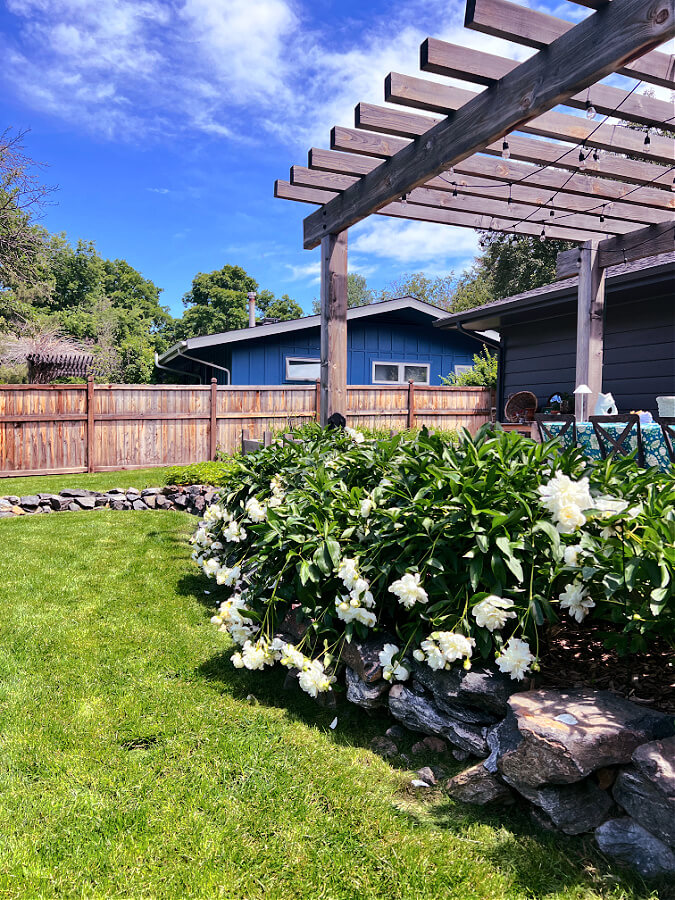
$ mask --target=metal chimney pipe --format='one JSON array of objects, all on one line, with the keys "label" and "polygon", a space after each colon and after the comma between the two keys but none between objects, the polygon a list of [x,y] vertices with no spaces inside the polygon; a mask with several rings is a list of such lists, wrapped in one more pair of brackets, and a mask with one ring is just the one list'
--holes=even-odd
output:
[{"label": "metal chimney pipe", "polygon": [[255,317],[255,310],[256,292],[249,292],[247,295],[248,299],[249,309],[249,327],[254,328],[256,324]]}]

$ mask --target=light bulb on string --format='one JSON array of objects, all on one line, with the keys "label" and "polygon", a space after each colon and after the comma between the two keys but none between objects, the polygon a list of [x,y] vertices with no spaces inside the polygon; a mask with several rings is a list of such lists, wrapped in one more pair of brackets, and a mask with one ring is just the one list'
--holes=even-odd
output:
[{"label": "light bulb on string", "polygon": [[595,108],[592,104],[590,100],[587,99],[585,109],[586,113],[586,117],[590,120],[596,119],[597,112]]},{"label": "light bulb on string", "polygon": [[645,136],[644,142],[644,146],[649,148],[651,144],[651,140],[649,132],[648,131]]},{"label": "light bulb on string", "polygon": [[501,155],[503,159],[507,160],[510,159],[510,154],[511,156],[509,145],[505,139],[503,142]]},{"label": "light bulb on string", "polygon": [[580,171],[585,171],[586,167],[586,157],[583,151],[584,150],[580,150],[578,160],[579,158],[579,167],[578,167]]},{"label": "light bulb on string", "polygon": [[400,201],[403,205],[407,204],[407,199],[408,195],[404,193],[401,197]]},{"label": "light bulb on string", "polygon": [[452,195],[453,197],[457,197],[458,195],[458,191],[457,187],[456,182],[453,182],[454,187],[453,190]]},{"label": "light bulb on string", "polygon": [[597,148],[594,148],[592,156],[595,163],[599,163],[600,156],[599,152]]},{"label": "light bulb on string", "polygon": [[539,237],[540,242],[544,242],[546,239],[546,235],[545,226],[543,226],[541,233]]}]

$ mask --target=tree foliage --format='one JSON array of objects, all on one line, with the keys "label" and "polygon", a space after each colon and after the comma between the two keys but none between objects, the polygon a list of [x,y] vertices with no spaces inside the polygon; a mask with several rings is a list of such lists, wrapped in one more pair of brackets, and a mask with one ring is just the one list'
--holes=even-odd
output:
[{"label": "tree foliage", "polygon": [[498,353],[492,354],[485,344],[480,353],[474,354],[473,359],[473,366],[467,371],[460,374],[452,373],[446,378],[442,378],[443,384],[467,386],[483,386],[496,388],[498,371]]}]

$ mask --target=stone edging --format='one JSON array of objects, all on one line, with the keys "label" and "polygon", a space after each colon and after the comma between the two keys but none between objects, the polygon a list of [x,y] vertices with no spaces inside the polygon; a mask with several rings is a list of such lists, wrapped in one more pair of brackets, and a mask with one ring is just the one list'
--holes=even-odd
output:
[{"label": "stone edging", "polygon": [[[374,751],[390,757],[400,754],[394,738],[414,734],[428,735],[417,747],[429,749],[434,741],[450,751],[456,760],[480,759],[464,772],[440,783],[445,792],[456,801],[482,806],[519,803],[539,826],[571,835],[593,832],[601,852],[633,867],[645,877],[675,877],[675,717],[632,702],[610,692],[587,689],[529,689],[527,682],[514,682],[491,664],[478,664],[472,669],[435,670],[409,659],[410,679],[393,685],[383,679],[378,657],[386,639],[344,645],[346,699],[365,709],[386,708],[398,723],[373,742]],[[429,767],[419,771],[413,785],[422,789],[438,782]],[[280,627],[297,640],[297,630],[288,627],[288,618]]]},{"label": "stone edging", "polygon": [[41,493],[20,497],[12,495],[0,498],[0,518],[66,511],[80,511],[106,508],[117,510],[147,510],[152,509],[184,511],[194,515],[201,515],[206,507],[214,500],[217,491],[210,485],[193,485],[184,487],[171,485],[160,488],[149,488],[141,490],[134,488],[124,489],[116,488],[103,492],[99,492],[82,489],[66,489],[57,494],[49,493]]}]

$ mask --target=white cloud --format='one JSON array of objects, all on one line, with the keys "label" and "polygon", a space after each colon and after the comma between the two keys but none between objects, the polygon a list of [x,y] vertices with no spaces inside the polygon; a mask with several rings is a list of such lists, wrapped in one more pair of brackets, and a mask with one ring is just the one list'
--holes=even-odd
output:
[{"label": "white cloud", "polygon": [[[111,138],[164,139],[188,130],[240,141],[261,141],[267,132],[297,150],[315,142],[326,146],[332,124],[353,125],[353,107],[359,100],[383,103],[383,78],[391,70],[418,74],[419,45],[428,34],[495,52],[514,53],[511,44],[461,28],[464,0],[402,0],[391,15],[369,26],[345,23],[341,36],[309,21],[310,7],[295,0],[176,0],[175,5],[158,0],[6,0],[8,11],[16,17],[18,39],[0,38],[0,50],[6,61],[0,75],[26,103]],[[521,56],[531,53],[525,48],[514,49]],[[349,44],[340,44],[348,32]]]},{"label": "white cloud", "polygon": [[170,193],[169,189],[165,188],[160,188],[150,187],[146,189],[148,192],[157,193],[155,194],[165,195]]},{"label": "white cloud", "polygon": [[291,272],[290,280],[294,281],[307,280],[312,284],[320,282],[321,263],[319,259],[314,261],[298,265],[286,264],[286,268]]},{"label": "white cloud", "polygon": [[351,248],[354,252],[393,262],[401,269],[423,268],[427,275],[446,275],[453,271],[457,272],[464,268],[478,252],[478,237],[472,230],[421,222],[408,222],[401,220],[373,217],[354,228]]}]

